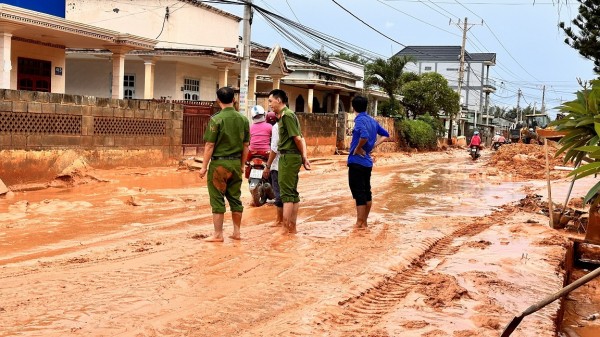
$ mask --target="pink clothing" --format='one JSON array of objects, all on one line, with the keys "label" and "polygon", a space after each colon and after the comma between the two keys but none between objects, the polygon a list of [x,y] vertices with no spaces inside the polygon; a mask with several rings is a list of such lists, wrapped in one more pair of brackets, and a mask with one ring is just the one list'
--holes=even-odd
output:
[{"label": "pink clothing", "polygon": [[480,146],[481,144],[481,139],[479,135],[473,135],[472,139],[471,137],[471,142],[469,146]]},{"label": "pink clothing", "polygon": [[270,146],[272,128],[271,124],[264,122],[256,123],[250,126],[250,142],[249,149],[252,151],[269,151],[271,147]]}]

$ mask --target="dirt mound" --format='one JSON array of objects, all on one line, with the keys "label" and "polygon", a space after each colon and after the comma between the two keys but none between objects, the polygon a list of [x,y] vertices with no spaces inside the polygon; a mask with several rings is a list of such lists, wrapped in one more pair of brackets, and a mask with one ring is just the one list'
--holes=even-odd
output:
[{"label": "dirt mound", "polygon": [[[523,179],[544,179],[546,176],[546,161],[544,145],[515,143],[502,146],[493,154],[486,166],[495,167],[501,172]],[[558,149],[556,143],[551,143],[548,148],[550,175],[552,179],[560,178],[565,176],[568,172],[552,170],[556,166],[570,166],[563,163],[564,156],[562,154],[557,158],[554,157]]]}]

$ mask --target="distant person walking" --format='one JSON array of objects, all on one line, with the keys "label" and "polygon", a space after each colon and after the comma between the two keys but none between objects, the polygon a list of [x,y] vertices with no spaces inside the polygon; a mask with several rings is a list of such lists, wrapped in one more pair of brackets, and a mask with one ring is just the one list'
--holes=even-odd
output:
[{"label": "distant person walking", "polygon": [[280,189],[281,199],[283,203],[283,234],[293,234],[297,232],[296,226],[300,200],[297,188],[299,179],[298,174],[301,166],[310,171],[310,163],[307,156],[306,144],[301,132],[299,122],[297,116],[287,107],[288,99],[287,95],[284,90],[275,89],[270,92],[268,100],[270,108],[275,112],[278,119],[279,137],[278,148],[278,152],[276,153],[272,151],[266,166],[265,175],[269,174],[270,168],[277,153],[280,154],[279,164],[278,180]]},{"label": "distant person walking", "polygon": [[210,119],[203,139],[206,141],[202,166],[199,175],[203,179],[208,169],[207,186],[213,215],[214,235],[204,240],[210,242],[223,242],[223,227],[225,208],[225,197],[232,213],[233,227],[233,234],[229,237],[235,240],[241,240],[240,228],[243,210],[241,199],[242,171],[248,152],[249,140],[249,122],[247,118],[234,109],[234,90],[229,87],[223,87],[217,90],[217,102],[222,110]]},{"label": "distant person walking", "polygon": [[353,198],[356,204],[356,219],[355,228],[360,229],[365,229],[368,225],[367,221],[372,205],[372,199],[371,186],[370,182],[373,164],[371,153],[374,148],[389,138],[389,133],[373,118],[366,113],[368,101],[364,96],[355,96],[351,103],[354,110],[358,113],[354,121],[354,128],[352,131],[352,139],[350,147],[350,153],[347,161],[349,185]]}]

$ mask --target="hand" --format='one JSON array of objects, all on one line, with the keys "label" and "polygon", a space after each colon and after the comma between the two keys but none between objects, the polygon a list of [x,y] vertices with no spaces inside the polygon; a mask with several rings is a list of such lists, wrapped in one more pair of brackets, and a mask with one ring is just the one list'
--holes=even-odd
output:
[{"label": "hand", "polygon": [[311,166],[309,161],[307,157],[303,157],[302,160],[303,165],[306,171],[307,170],[311,170]]},{"label": "hand", "polygon": [[361,147],[362,148],[357,148],[355,149],[353,154],[356,155],[360,155],[358,156],[364,157],[366,153],[364,149]]},{"label": "hand", "polygon": [[268,179],[269,177],[270,172],[270,168],[266,168],[263,170],[262,177],[263,175],[263,179]]},{"label": "hand", "polygon": [[203,168],[200,169],[199,174],[200,178],[203,179],[207,172],[207,169],[203,167]]}]

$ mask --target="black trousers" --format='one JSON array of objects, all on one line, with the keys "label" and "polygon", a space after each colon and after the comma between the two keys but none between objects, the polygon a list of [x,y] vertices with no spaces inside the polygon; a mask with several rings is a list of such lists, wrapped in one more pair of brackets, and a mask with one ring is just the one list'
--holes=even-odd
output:
[{"label": "black trousers", "polygon": [[348,164],[349,169],[348,171],[349,185],[353,198],[356,202],[357,206],[365,205],[372,200],[371,186],[370,181],[371,176],[372,168],[356,164]]}]

